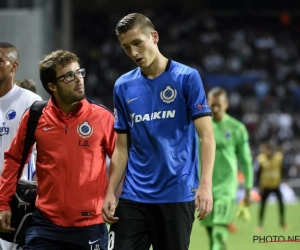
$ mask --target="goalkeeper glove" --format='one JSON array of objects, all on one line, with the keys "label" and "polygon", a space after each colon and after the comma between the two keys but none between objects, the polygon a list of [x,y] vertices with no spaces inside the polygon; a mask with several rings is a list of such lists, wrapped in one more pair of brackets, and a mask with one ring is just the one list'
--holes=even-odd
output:
[{"label": "goalkeeper glove", "polygon": [[240,203],[240,204],[237,211],[236,210],[236,214],[235,217],[239,219],[241,219],[246,222],[250,220],[251,218],[251,217],[248,207],[243,204],[245,203]]}]

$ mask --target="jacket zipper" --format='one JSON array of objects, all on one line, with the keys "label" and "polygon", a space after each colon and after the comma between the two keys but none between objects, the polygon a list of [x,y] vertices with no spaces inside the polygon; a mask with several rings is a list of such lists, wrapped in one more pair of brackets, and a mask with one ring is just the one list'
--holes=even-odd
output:
[{"label": "jacket zipper", "polygon": [[[62,209],[64,206],[64,202],[65,202],[63,197],[62,201],[63,200],[61,207],[60,215],[60,219],[61,223],[60,226],[63,226],[63,222],[62,224],[63,219],[62,216],[63,218],[62,213]],[[65,130],[65,134],[67,134],[68,130],[68,126],[66,123]],[[64,182],[65,184],[65,181]]]}]

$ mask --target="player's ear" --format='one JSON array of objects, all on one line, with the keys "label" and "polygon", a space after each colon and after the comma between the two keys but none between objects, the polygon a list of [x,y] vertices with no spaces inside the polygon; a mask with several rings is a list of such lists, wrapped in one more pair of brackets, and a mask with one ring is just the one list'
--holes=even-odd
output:
[{"label": "player's ear", "polygon": [[229,102],[230,101],[226,100],[226,108],[230,107],[229,106]]},{"label": "player's ear", "polygon": [[13,73],[17,73],[16,72],[18,68],[18,62],[14,62],[13,64],[12,62],[12,67]]},{"label": "player's ear", "polygon": [[225,104],[226,111],[229,107],[229,103],[228,100]]},{"label": "player's ear", "polygon": [[153,30],[151,33],[152,38],[154,43],[157,44],[159,40],[159,36],[157,31]]},{"label": "player's ear", "polygon": [[55,92],[57,87],[56,84],[50,83],[49,83],[47,85],[48,89],[49,89],[53,92],[54,90]]}]

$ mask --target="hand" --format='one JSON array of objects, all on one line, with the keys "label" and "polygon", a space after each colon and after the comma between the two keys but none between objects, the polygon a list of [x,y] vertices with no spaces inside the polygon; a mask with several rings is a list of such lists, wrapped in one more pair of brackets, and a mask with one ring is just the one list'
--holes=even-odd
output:
[{"label": "hand", "polygon": [[213,206],[212,189],[211,185],[210,185],[206,183],[200,183],[200,185],[198,188],[195,198],[195,202],[196,210],[199,211],[197,218],[200,220],[204,219],[212,210]]},{"label": "hand", "polygon": [[116,217],[113,216],[115,212],[116,204],[116,198],[114,194],[106,194],[106,195],[102,209],[102,215],[105,222],[109,224],[113,224],[116,223],[119,219],[120,218]]},{"label": "hand", "polygon": [[243,201],[243,205],[247,207],[249,207],[251,203],[251,191],[250,189],[246,189],[245,191],[245,195]]},{"label": "hand", "polygon": [[9,233],[13,231],[15,231],[15,229],[10,227],[11,225],[11,215],[12,215],[10,210],[2,210],[4,211],[0,211],[0,231],[3,232]]},{"label": "hand", "polygon": [[235,214],[236,218],[241,219],[246,222],[250,220],[251,218],[251,217],[248,207],[243,203],[245,202],[241,202],[239,205],[238,209]]}]

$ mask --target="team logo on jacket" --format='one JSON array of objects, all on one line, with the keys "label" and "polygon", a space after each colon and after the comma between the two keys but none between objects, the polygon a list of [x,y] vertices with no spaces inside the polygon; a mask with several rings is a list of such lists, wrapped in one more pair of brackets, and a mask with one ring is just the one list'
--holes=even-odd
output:
[{"label": "team logo on jacket", "polygon": [[79,135],[83,138],[87,138],[90,137],[93,132],[93,128],[89,125],[88,121],[84,121],[83,123],[77,126],[77,131]]},{"label": "team logo on jacket", "polygon": [[170,103],[174,101],[177,95],[177,93],[176,89],[172,89],[171,86],[166,86],[166,88],[162,91],[160,92],[160,96],[163,101],[163,102],[168,103]]},{"label": "team logo on jacket", "polygon": [[14,109],[10,109],[6,114],[6,119],[9,120],[13,120],[16,116],[16,111]]}]

